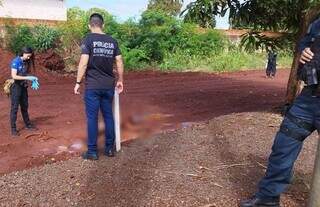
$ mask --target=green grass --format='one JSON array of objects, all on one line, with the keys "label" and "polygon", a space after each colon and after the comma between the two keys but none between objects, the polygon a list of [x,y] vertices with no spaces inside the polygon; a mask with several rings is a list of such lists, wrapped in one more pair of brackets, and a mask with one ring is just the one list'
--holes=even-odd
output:
[{"label": "green grass", "polygon": [[278,67],[283,68],[291,68],[293,60],[293,56],[292,55],[284,54],[285,55],[280,55],[278,59]]},{"label": "green grass", "polygon": [[[162,63],[153,62],[149,63],[129,60],[125,58],[125,63],[126,63],[125,70],[128,71],[143,71],[151,69],[155,69],[166,72],[176,72],[197,71],[218,73],[223,72],[232,72],[246,70],[265,70],[266,62],[266,57],[265,53],[249,53],[237,51],[232,51],[230,52],[223,52],[219,54],[213,54],[209,56],[192,56],[177,52],[177,53],[170,54],[166,55]],[[278,62],[278,68],[290,68],[292,63],[292,56],[288,54],[284,54],[280,53],[278,57],[277,64]],[[70,68],[76,68],[77,62],[72,62]],[[129,61],[129,65],[126,61]]]},{"label": "green grass", "polygon": [[[174,54],[167,55],[164,60],[159,66],[159,69],[163,71],[193,71],[216,72],[229,72],[243,70],[265,69],[266,61],[266,57],[265,53],[256,53],[252,54],[244,52],[238,51],[232,51],[228,52],[224,52],[219,54],[214,54],[205,57],[201,56],[190,56],[178,52]],[[287,68],[291,66],[292,60],[292,56],[285,54],[280,54],[278,57],[278,68]]]}]

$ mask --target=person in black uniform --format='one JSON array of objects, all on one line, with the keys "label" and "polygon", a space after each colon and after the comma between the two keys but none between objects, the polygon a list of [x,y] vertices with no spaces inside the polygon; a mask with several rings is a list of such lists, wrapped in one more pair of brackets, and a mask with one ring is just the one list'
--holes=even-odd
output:
[{"label": "person in black uniform", "polygon": [[276,64],[277,58],[277,53],[275,51],[271,50],[269,50],[268,55],[268,61],[266,71],[266,77],[269,78],[274,78],[276,73],[276,69],[277,63]]},{"label": "person in black uniform", "polygon": [[[90,16],[89,22],[89,26],[91,33],[86,36],[81,45],[81,54],[78,71],[76,82],[74,89],[74,94],[80,94],[80,86],[83,78],[85,75],[85,92],[84,97],[87,119],[87,144],[88,150],[84,152],[82,157],[85,159],[98,160],[98,154],[97,139],[98,137],[98,113],[101,110],[105,123],[105,145],[104,154],[109,157],[115,156],[114,144],[115,140],[114,121],[112,110],[112,103],[114,98],[115,88],[119,94],[123,91],[123,72],[124,72],[122,56],[118,43],[115,39],[103,32],[104,20],[101,14],[95,13]],[[117,79],[113,71],[113,64],[116,63],[118,77]]]},{"label": "person in black uniform", "polygon": [[32,66],[34,70],[34,56],[32,48],[28,47],[24,47],[18,56],[12,60],[11,65],[11,75],[14,82],[10,89],[11,99],[11,111],[10,116],[11,128],[11,132],[12,136],[19,136],[16,124],[17,118],[17,113],[20,105],[22,115],[25,125],[28,130],[35,130],[35,127],[31,123],[28,112],[28,81],[32,81],[32,89],[39,89],[38,81],[38,77],[28,75]]},{"label": "person in black uniform", "polygon": [[289,110],[286,114],[278,132],[275,138],[266,173],[264,177],[260,180],[257,191],[252,198],[245,200],[240,203],[241,207],[280,207],[280,195],[284,192],[291,181],[292,173],[294,164],[302,148],[305,139],[316,130],[320,131],[320,90],[319,86],[320,70],[320,17],[310,25],[307,33],[300,42],[299,47],[301,55],[300,60],[301,64],[298,71],[298,79],[307,84],[303,89],[300,94],[295,100]]}]

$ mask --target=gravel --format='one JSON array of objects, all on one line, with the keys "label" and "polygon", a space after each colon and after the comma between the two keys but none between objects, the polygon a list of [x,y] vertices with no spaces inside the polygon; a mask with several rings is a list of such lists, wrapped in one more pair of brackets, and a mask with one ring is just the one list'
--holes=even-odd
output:
[{"label": "gravel", "polygon": [[[114,158],[107,158],[101,155],[99,161],[85,161],[80,158],[74,158],[67,161],[50,164],[40,167],[5,175],[0,178],[0,206],[37,206],[41,207],[50,206],[62,207],[67,206],[97,206],[101,207],[144,206],[163,206],[232,207],[237,206],[240,200],[254,193],[258,181],[263,176],[273,140],[275,134],[281,121],[281,117],[276,114],[264,112],[251,112],[247,113],[231,114],[219,117],[206,123],[195,124],[178,130],[164,133],[147,139],[143,138],[124,144],[121,152]],[[306,206],[317,140],[315,134],[307,140],[302,153],[296,165],[293,184],[282,198],[282,206],[289,207],[301,207]]]}]

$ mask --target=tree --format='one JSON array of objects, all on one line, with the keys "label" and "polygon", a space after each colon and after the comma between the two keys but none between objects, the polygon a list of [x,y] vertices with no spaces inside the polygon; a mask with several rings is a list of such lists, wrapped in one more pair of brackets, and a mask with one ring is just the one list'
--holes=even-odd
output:
[{"label": "tree", "polygon": [[198,1],[190,3],[187,7],[186,10],[183,11],[181,15],[184,15],[184,21],[186,22],[190,22],[198,24],[200,27],[207,28],[213,28],[216,26],[215,15],[216,15],[214,6],[213,5],[213,1],[209,1],[208,0],[204,1]]},{"label": "tree", "polygon": [[71,20],[80,19],[84,17],[86,12],[79,7],[71,7],[73,8],[69,8],[67,11],[67,20]]},{"label": "tree", "polygon": [[164,12],[170,15],[175,16],[179,15],[181,11],[182,5],[182,1],[180,0],[150,0],[148,6],[148,10],[159,10]]},{"label": "tree", "polygon": [[298,32],[296,34],[296,39],[295,54],[288,83],[287,87],[286,100],[288,103],[292,103],[296,95],[298,89],[298,85],[296,76],[299,63],[300,54],[298,50],[298,41],[304,36],[307,31],[309,25],[313,20],[319,16],[320,12],[320,3],[319,3],[315,1],[308,5],[309,1],[308,0],[304,0],[303,3],[305,5],[306,9],[300,11],[300,15],[299,28]]},{"label": "tree", "polygon": [[[232,26],[240,26],[250,28],[250,32],[244,36],[243,43],[248,42],[256,49],[274,45],[281,48],[283,42],[284,42],[290,38],[293,40],[292,49],[295,53],[287,89],[286,102],[290,103],[294,100],[298,86],[296,76],[298,65],[299,53],[297,44],[306,32],[309,24],[320,14],[320,0],[254,0],[198,0],[195,2],[190,4],[184,12],[186,12],[191,16],[196,16],[199,12],[204,11],[208,12],[208,15],[217,15],[224,16],[229,9],[229,19]],[[292,35],[287,35],[286,38],[267,38],[259,33],[266,30],[269,30],[279,32],[284,32]],[[196,7],[199,3],[203,7]],[[256,41],[253,45],[253,41]]]}]

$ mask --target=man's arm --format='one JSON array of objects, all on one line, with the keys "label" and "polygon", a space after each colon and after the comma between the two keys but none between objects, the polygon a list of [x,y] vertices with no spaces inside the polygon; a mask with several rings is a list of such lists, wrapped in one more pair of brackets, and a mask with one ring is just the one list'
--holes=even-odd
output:
[{"label": "man's arm", "polygon": [[80,60],[78,68],[76,83],[74,90],[75,95],[76,94],[80,94],[80,90],[79,92],[81,81],[83,78],[86,72],[87,67],[89,60],[89,55],[87,54],[82,54],[80,58]]},{"label": "man's arm", "polygon": [[118,91],[118,93],[122,93],[123,91],[123,77],[124,69],[123,60],[121,55],[117,55],[119,56],[116,56],[115,61],[116,59],[116,66],[118,74],[118,80],[116,86],[116,87]]}]

